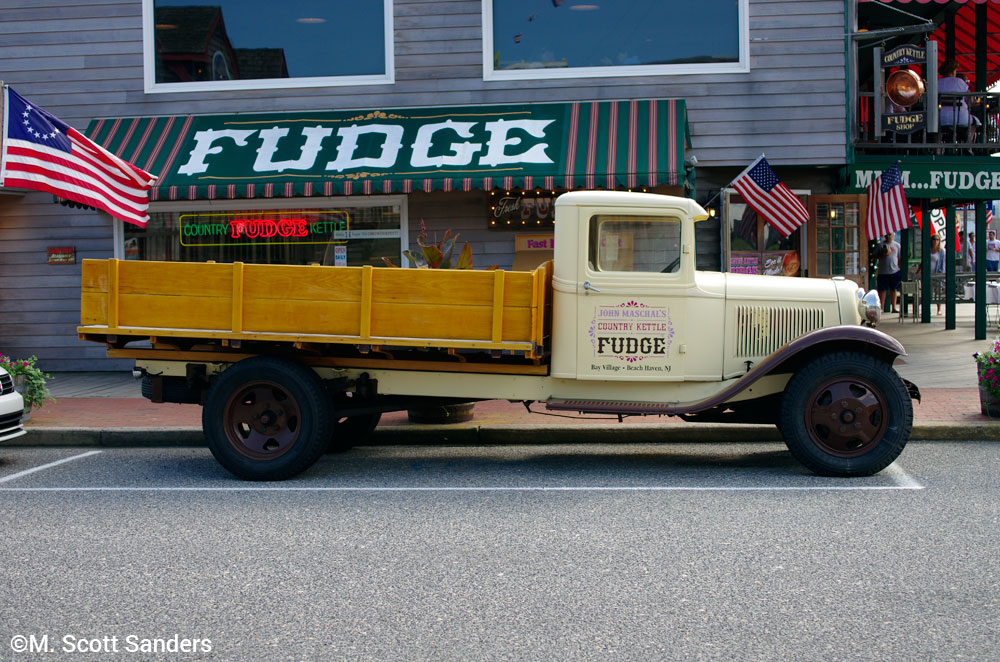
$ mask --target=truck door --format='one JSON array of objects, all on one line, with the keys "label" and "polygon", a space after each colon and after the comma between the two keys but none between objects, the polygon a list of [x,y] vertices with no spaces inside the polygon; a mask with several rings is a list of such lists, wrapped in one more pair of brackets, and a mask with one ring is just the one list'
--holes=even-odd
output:
[{"label": "truck door", "polygon": [[651,381],[721,380],[722,365],[724,289],[707,293],[696,284],[693,221],[681,213],[667,209],[615,211],[608,213],[596,208],[585,221],[587,230],[586,258],[580,266],[577,299],[577,379]]}]

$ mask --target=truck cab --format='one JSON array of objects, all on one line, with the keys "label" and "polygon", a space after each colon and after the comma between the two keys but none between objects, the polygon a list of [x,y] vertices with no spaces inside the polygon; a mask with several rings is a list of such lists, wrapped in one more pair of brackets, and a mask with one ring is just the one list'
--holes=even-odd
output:
[{"label": "truck cab", "polygon": [[742,376],[763,359],[794,339],[824,327],[860,324],[857,289],[851,281],[729,274],[696,270],[695,225],[710,216],[693,200],[656,195],[607,191],[568,192],[556,202],[556,247],[553,281],[554,310],[552,376],[585,380],[684,382],[717,382]]},{"label": "truck cab", "polygon": [[[720,381],[723,374],[723,345],[725,305],[725,275],[695,271],[694,225],[709,216],[693,200],[652,195],[594,191],[564,194],[556,203],[555,257],[553,275],[553,333],[552,376],[585,380],[682,382],[687,381]],[[690,343],[691,332],[698,332],[699,342]]]}]

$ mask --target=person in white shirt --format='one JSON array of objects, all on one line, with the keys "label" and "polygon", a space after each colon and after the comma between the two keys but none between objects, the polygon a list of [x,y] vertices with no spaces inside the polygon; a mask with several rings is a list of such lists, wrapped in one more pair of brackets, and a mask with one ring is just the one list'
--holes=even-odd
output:
[{"label": "person in white shirt", "polygon": [[1000,266],[1000,240],[996,239],[996,230],[988,230],[988,240],[986,246],[986,268],[988,272],[996,272]]},{"label": "person in white shirt", "polygon": [[900,244],[894,240],[892,233],[885,235],[884,241],[880,246],[880,254],[877,269],[877,289],[880,300],[880,305],[884,308],[886,291],[889,292],[891,311],[896,313],[896,296],[901,284],[901,276],[899,264]]}]

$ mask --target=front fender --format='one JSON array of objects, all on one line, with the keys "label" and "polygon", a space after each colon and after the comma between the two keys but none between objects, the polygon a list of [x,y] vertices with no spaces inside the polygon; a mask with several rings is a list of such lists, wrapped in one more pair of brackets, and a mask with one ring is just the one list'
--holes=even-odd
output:
[{"label": "front fender", "polygon": [[[715,396],[688,408],[688,412],[703,411],[723,404],[748,388],[766,375],[793,372],[820,354],[837,351],[858,351],[871,354],[891,365],[898,356],[906,356],[906,351],[899,341],[885,333],[873,328],[858,325],[826,327],[805,334],[784,345],[752,367],[744,376]],[[919,389],[909,381],[903,380],[912,398],[920,401]]]}]

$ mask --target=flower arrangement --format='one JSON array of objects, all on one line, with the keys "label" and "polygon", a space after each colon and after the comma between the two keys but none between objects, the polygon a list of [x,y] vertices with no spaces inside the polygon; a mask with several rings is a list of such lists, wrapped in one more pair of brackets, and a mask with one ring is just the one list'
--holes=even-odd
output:
[{"label": "flower arrangement", "polygon": [[988,350],[974,354],[977,364],[978,380],[982,412],[987,415],[994,416],[1000,414],[1000,334]]},{"label": "flower arrangement", "polygon": [[23,381],[23,389],[22,394],[26,409],[43,406],[46,401],[54,401],[46,385],[46,380],[53,377],[35,366],[37,359],[36,355],[25,359],[17,359],[4,355],[0,355],[0,365],[14,378],[15,384]]}]

